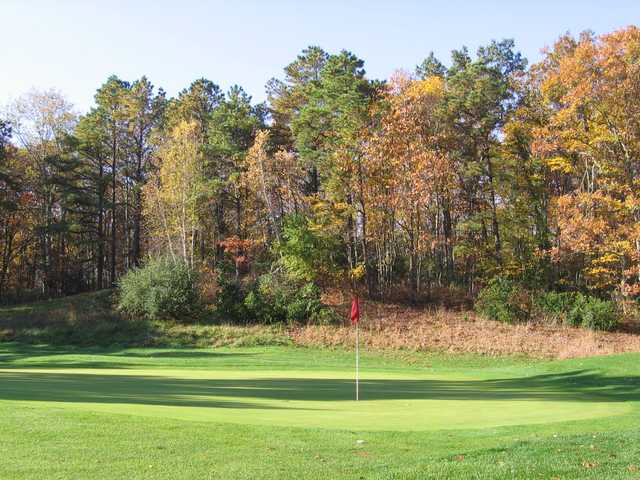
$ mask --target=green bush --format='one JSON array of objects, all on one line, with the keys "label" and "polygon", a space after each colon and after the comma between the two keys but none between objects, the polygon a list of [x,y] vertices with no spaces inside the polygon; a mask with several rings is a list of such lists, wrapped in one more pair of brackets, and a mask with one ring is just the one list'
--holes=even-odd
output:
[{"label": "green bush", "polygon": [[573,296],[571,304],[567,306],[565,313],[565,319],[566,323],[572,326],[581,326],[583,319],[583,308],[586,301],[587,297],[580,293],[578,293]]},{"label": "green bush", "polygon": [[491,319],[507,323],[512,323],[525,321],[530,317],[531,306],[530,293],[513,281],[503,277],[496,277],[483,289],[480,292],[475,304],[476,311],[482,315]]},{"label": "green bush", "polygon": [[306,283],[295,292],[287,306],[286,311],[286,316],[288,321],[301,322],[313,319],[324,307],[321,301],[321,296],[319,288],[314,283]]},{"label": "green bush", "polygon": [[571,292],[552,292],[543,292],[536,296],[535,306],[536,308],[536,313],[548,317],[564,322],[568,320],[568,314],[572,309],[575,303],[576,294]]},{"label": "green bush", "polygon": [[150,259],[142,268],[132,269],[119,281],[118,309],[130,316],[151,319],[193,320],[201,314],[203,309],[199,288],[197,272],[190,268],[186,263],[165,258]]},{"label": "green bush", "polygon": [[614,302],[600,299],[596,297],[585,295],[581,293],[561,292],[546,292],[541,294],[537,297],[536,304],[537,311],[543,315],[552,316],[563,321],[568,324],[574,326],[580,326],[596,330],[602,330],[609,331],[615,329],[617,325],[617,310]]},{"label": "green bush", "polygon": [[269,324],[280,323],[301,323],[305,322],[322,323],[330,323],[335,319],[332,310],[325,306],[322,302],[319,288],[312,282],[303,283],[295,282],[284,274],[263,274],[257,281],[255,286],[245,297],[243,305],[249,318],[256,322]]},{"label": "green bush", "polygon": [[614,302],[600,299],[599,298],[577,294],[573,305],[567,316],[567,322],[572,325],[577,326],[581,326],[595,330],[611,331],[616,328],[618,321],[617,310]]},{"label": "green bush", "polygon": [[241,287],[235,281],[230,279],[229,275],[219,270],[217,277],[217,290],[215,298],[215,312],[220,321],[227,322],[242,323],[247,321],[247,312],[244,305],[245,295]]}]

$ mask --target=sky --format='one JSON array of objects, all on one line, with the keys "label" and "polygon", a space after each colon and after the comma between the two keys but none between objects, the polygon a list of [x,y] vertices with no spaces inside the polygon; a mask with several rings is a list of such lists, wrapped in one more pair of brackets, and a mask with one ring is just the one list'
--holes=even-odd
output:
[{"label": "sky", "polygon": [[636,0],[539,0],[535,1],[501,0],[428,0],[342,1],[236,0],[232,1],[162,0],[0,0],[0,107],[31,88],[60,90],[81,113],[92,107],[95,90],[112,74],[131,81],[145,74],[155,86],[162,86],[171,97],[198,78],[206,77],[226,89],[238,83],[257,101],[265,100],[264,86],[271,77],[282,77],[282,70],[305,46],[318,45],[330,52],[350,50],[364,60],[368,77],[382,79],[399,69],[412,70],[431,50],[446,64],[451,50],[466,45],[472,50],[495,39],[513,38],[518,49],[533,63],[540,58],[540,50],[565,32],[578,33],[588,28],[599,34],[640,22],[640,2]]}]

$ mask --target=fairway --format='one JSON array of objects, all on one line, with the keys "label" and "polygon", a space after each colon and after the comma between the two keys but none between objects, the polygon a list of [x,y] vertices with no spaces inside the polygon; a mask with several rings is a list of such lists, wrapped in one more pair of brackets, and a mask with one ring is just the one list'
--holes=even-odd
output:
[{"label": "fairway", "polygon": [[[441,454],[453,455],[463,444],[465,449],[504,440],[504,432],[518,432],[523,436],[545,432],[587,434],[623,425],[632,429],[638,417],[639,389],[636,364],[639,356],[629,355],[557,362],[416,355],[411,366],[402,359],[371,355],[364,357],[360,401],[355,403],[351,353],[339,351],[321,351],[282,347],[208,350],[127,350],[59,351],[6,344],[0,351],[0,411],[7,412],[0,434],[0,444],[8,453],[4,478],[28,478],[29,465],[20,456],[24,449],[44,447],[42,459],[48,456],[47,443],[59,437],[72,444],[77,440],[65,436],[65,422],[98,422],[97,435],[110,424],[130,424],[135,418],[136,437],[144,432],[156,432],[169,423],[186,434],[212,429],[229,433],[249,432],[252,439],[260,430],[295,437],[303,432],[322,438],[307,444],[306,448],[328,448],[323,443],[344,434],[370,440],[369,435],[381,435],[385,442],[410,441],[412,433],[426,435],[430,446],[437,437],[455,438],[461,445],[448,452],[451,440],[432,448]],[[11,428],[20,431],[23,444],[18,451],[8,448]],[[264,471],[264,459],[257,457],[241,468],[241,472]],[[208,447],[221,455],[239,447],[232,441],[223,446],[212,440]],[[51,421],[57,428],[41,443],[36,441]],[[62,470],[56,478],[73,478],[78,469]],[[43,469],[62,468],[56,459],[43,462]],[[122,448],[132,448],[131,438],[119,438]],[[93,441],[91,429],[81,435],[89,445]],[[286,443],[274,446],[275,451],[289,451]],[[177,464],[167,471],[179,476]],[[424,439],[411,446],[421,449]],[[97,446],[97,458],[106,452]],[[25,433],[25,418],[31,418]],[[183,458],[188,463],[198,459]]]}]

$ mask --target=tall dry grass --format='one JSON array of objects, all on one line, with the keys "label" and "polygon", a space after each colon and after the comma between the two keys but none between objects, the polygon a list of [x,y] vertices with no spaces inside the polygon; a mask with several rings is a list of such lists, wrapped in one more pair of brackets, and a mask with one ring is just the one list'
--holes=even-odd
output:
[{"label": "tall dry grass", "polygon": [[[534,323],[511,325],[483,319],[472,312],[447,310],[442,308],[430,309],[383,304],[376,302],[363,302],[361,309],[363,313],[360,329],[361,344],[366,348],[377,350],[398,349],[435,351],[455,353],[472,353],[496,356],[503,355],[523,355],[540,358],[568,358],[636,351],[640,351],[640,335],[621,332],[598,332],[561,325]],[[318,347],[327,346],[352,348],[355,341],[355,329],[346,324],[337,326],[302,326],[291,329],[290,334],[295,344]],[[340,304],[334,307],[347,318],[345,305]]]}]

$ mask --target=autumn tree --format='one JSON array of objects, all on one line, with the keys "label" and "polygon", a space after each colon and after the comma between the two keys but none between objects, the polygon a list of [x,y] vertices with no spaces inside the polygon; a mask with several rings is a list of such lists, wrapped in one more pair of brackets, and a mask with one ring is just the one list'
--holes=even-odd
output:
[{"label": "autumn tree", "polygon": [[241,239],[246,238],[248,225],[246,220],[245,207],[247,193],[240,180],[242,173],[246,170],[245,159],[248,151],[252,145],[257,131],[264,126],[264,110],[262,105],[255,106],[251,104],[251,97],[240,86],[234,86],[228,92],[218,107],[212,113],[208,133],[207,152],[208,150],[207,170],[210,177],[216,179],[220,193],[219,198],[222,203],[222,212],[218,211],[218,232],[221,240],[229,234],[233,235]]},{"label": "autumn tree", "polygon": [[366,195],[370,213],[369,218],[371,240],[376,246],[376,263],[379,287],[383,293],[398,279],[394,274],[400,262],[398,253],[406,254],[409,286],[416,297],[420,293],[422,280],[451,281],[453,234],[451,219],[455,182],[452,158],[447,150],[448,128],[443,111],[445,94],[443,77],[432,76],[422,80],[415,80],[400,73],[390,82],[385,98],[386,108],[381,118],[379,128],[370,135],[365,166],[367,173]]},{"label": "autumn tree", "polygon": [[28,237],[30,228],[26,221],[25,214],[26,210],[24,203],[32,198],[30,195],[24,196],[22,181],[24,172],[19,170],[19,163],[16,163],[16,152],[10,143],[11,129],[8,122],[0,120],[0,302],[5,298],[9,281],[16,278],[18,273],[15,268],[15,264],[21,251],[28,242]]},{"label": "autumn tree", "polygon": [[261,226],[264,241],[273,238],[276,242],[280,241],[284,220],[287,215],[300,213],[305,205],[305,200],[302,194],[304,173],[300,167],[294,153],[281,148],[274,152],[269,144],[270,136],[268,130],[262,130],[257,133],[253,146],[249,149],[246,159],[246,168],[242,176],[242,183],[247,189],[250,194],[248,208],[252,217],[251,224]]},{"label": "autumn tree", "polygon": [[639,199],[637,194],[639,168],[636,160],[640,154],[639,87],[637,80],[639,72],[640,28],[629,27],[619,31],[597,37],[587,31],[576,38],[565,34],[547,51],[544,59],[532,69],[532,77],[538,87],[546,121],[536,129],[532,144],[534,154],[544,161],[548,169],[555,178],[552,184],[555,239],[552,254],[559,268],[560,281],[568,282],[578,280],[578,284],[599,292],[616,290],[629,295],[638,295],[640,240],[637,224],[640,219]]},{"label": "autumn tree", "polygon": [[431,52],[410,74],[400,72],[384,83],[367,78],[362,59],[346,50],[333,54],[313,45],[302,51],[267,88],[267,104],[256,104],[239,85],[224,91],[209,79],[197,79],[172,99],[144,77],[131,82],[111,75],[96,91],[94,107],[78,118],[68,101],[56,91],[33,91],[15,101],[0,125],[0,295],[5,298],[37,290],[45,296],[109,287],[148,254],[164,254],[211,272],[230,272],[230,257],[235,264],[235,288],[244,288],[265,272],[288,271],[288,278],[330,286],[354,286],[382,298],[401,291],[413,300],[438,299],[439,291],[451,288],[470,296],[498,276],[532,289],[581,291],[605,297],[637,298],[640,293],[640,203],[638,196],[640,144],[640,29],[631,27],[604,35],[564,35],[530,68],[511,40],[494,41],[472,53],[464,47],[453,51],[449,62],[442,62]]},{"label": "autumn tree", "polygon": [[159,147],[157,154],[159,165],[144,189],[144,206],[150,234],[158,239],[156,249],[169,255],[175,260],[180,259],[193,267],[197,261],[196,254],[198,233],[201,228],[201,212],[203,207],[210,200],[205,177],[205,165],[201,147],[202,143],[200,127],[196,121],[182,121],[173,128],[171,132]]},{"label": "autumn tree", "polygon": [[64,267],[65,232],[55,227],[62,221],[64,211],[56,208],[59,200],[59,188],[56,181],[59,169],[56,161],[64,152],[64,140],[74,127],[76,118],[71,105],[64,96],[54,90],[44,91],[32,90],[15,101],[10,107],[10,118],[13,136],[20,148],[18,154],[27,165],[23,179],[23,189],[30,191],[36,204],[37,216],[33,219],[32,232],[37,241],[38,255],[33,260],[32,285],[37,286],[44,294],[53,293],[61,289],[60,274]]}]

